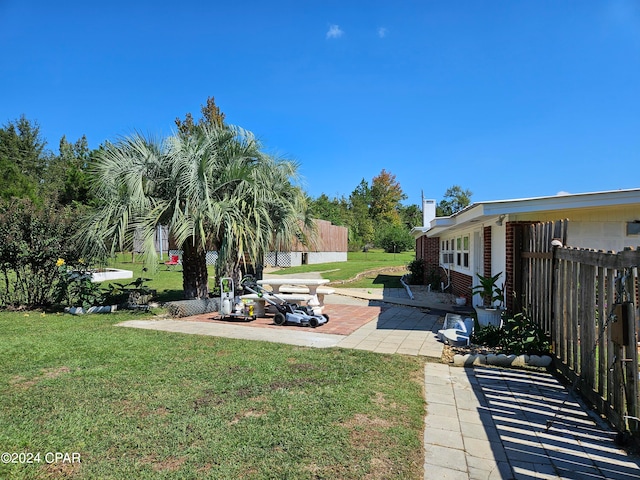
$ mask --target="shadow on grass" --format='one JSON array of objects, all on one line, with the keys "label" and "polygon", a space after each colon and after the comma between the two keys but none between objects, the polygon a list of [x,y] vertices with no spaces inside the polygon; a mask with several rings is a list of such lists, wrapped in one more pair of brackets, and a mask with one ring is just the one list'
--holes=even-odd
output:
[{"label": "shadow on grass", "polygon": [[373,280],[372,284],[376,287],[389,288],[403,288],[400,282],[401,275],[378,274]]},{"label": "shadow on grass", "polygon": [[173,290],[166,289],[168,290],[159,291],[155,300],[158,302],[162,303],[174,301],[184,300],[184,290],[172,289]]}]

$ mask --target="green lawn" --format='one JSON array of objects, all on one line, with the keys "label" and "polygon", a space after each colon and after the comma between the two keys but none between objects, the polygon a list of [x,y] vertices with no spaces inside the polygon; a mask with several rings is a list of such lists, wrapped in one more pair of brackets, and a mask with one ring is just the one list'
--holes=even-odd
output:
[{"label": "green lawn", "polygon": [[[120,283],[125,284],[140,277],[150,279],[146,284],[150,288],[156,290],[158,295],[158,300],[163,302],[167,301],[183,299],[183,288],[182,284],[183,278],[181,267],[177,266],[172,270],[168,270],[166,266],[162,263],[159,264],[155,272],[146,270],[140,255],[134,257],[129,253],[126,254],[118,254],[115,260],[108,264],[109,267],[129,270],[133,271],[133,280],[125,279],[103,282],[102,285],[106,288],[109,283]],[[210,277],[214,277],[214,267],[209,265],[209,271]]]},{"label": "green lawn", "polygon": [[[57,478],[119,479],[194,478],[234,479],[239,478],[422,478],[422,438],[424,407],[421,384],[423,359],[342,349],[319,349],[115,327],[116,322],[142,316],[126,313],[81,316],[0,312],[0,452],[41,453],[40,464],[0,464],[0,478],[22,479]],[[82,463],[46,463],[46,452],[78,453]]]},{"label": "green lawn", "polygon": [[287,273],[322,272],[323,277],[333,281],[344,281],[349,280],[364,272],[369,272],[377,270],[394,268],[403,269],[396,272],[373,272],[356,281],[343,284],[344,288],[397,288],[401,287],[399,280],[402,275],[407,272],[406,267],[415,257],[414,251],[398,253],[386,253],[381,250],[372,250],[368,252],[348,252],[348,261],[308,265],[286,268],[274,273]]}]

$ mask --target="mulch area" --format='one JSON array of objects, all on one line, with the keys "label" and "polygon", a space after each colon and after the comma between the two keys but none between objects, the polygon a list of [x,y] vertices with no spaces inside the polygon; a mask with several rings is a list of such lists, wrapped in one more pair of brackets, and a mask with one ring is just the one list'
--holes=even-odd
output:
[{"label": "mulch area", "polygon": [[212,313],[182,318],[178,320],[188,321],[220,323],[263,328],[286,329],[297,329],[306,328],[315,332],[320,333],[342,335],[348,335],[367,323],[376,319],[388,307],[376,306],[361,306],[351,305],[331,304],[325,306],[324,313],[328,315],[330,320],[326,323],[314,329],[297,325],[290,325],[278,326],[273,323],[273,315],[268,314],[268,317],[260,317],[255,320],[247,321],[232,318],[220,319],[219,314]]}]

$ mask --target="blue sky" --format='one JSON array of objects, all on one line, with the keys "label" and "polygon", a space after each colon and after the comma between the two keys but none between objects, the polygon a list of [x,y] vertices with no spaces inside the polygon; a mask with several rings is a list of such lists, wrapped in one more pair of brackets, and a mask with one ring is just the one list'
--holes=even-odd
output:
[{"label": "blue sky", "polygon": [[421,194],[437,200],[454,183],[471,190],[476,201],[640,187],[640,2],[635,0],[423,1],[278,0],[264,1],[117,1],[104,2],[0,0],[0,43],[3,47],[0,75],[0,122],[4,124],[23,115],[38,122],[51,150],[56,150],[62,134],[74,141],[85,133],[93,149],[108,139],[138,131],[158,136],[172,134],[175,118],[197,113],[208,96],[213,96],[229,122],[255,132],[270,153],[298,161],[309,195],[348,196],[363,178],[370,182],[383,168],[396,175],[410,203],[419,203]]}]

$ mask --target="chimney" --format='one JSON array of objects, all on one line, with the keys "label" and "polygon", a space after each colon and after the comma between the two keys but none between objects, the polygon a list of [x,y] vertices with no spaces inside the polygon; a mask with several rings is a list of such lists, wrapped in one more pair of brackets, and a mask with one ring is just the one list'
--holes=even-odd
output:
[{"label": "chimney", "polygon": [[423,227],[429,227],[432,220],[436,218],[436,200],[426,199],[423,198],[422,201],[423,225]]}]

